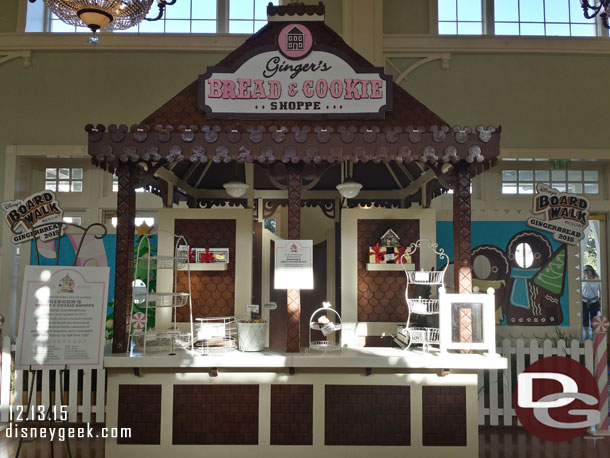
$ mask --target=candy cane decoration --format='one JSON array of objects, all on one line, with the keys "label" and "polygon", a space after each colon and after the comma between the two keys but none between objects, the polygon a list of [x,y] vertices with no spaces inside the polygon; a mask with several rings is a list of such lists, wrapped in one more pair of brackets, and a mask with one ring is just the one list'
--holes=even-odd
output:
[{"label": "candy cane decoration", "polygon": [[598,386],[600,397],[600,422],[597,426],[597,431],[609,431],[608,410],[608,370],[607,337],[607,333],[609,326],[609,320],[601,315],[596,317],[592,321],[592,326],[594,333],[594,359],[595,377]]}]

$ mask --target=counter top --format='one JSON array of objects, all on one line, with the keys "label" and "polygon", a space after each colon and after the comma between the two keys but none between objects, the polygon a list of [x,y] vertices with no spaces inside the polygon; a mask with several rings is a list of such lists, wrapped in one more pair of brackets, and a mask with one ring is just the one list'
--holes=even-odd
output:
[{"label": "counter top", "polygon": [[171,356],[166,353],[134,354],[113,354],[107,349],[104,360],[104,368],[234,368],[252,369],[269,368],[342,368],[415,369],[457,369],[468,370],[491,369],[506,369],[507,360],[499,355],[490,356],[481,354],[441,354],[435,351],[427,353],[420,350],[404,350],[392,348],[364,347],[366,348],[344,348],[339,351],[325,353],[311,350],[299,353],[288,353],[279,350],[267,349],[262,352],[246,352],[234,351],[223,354],[195,355],[183,350],[176,350],[176,355]]}]

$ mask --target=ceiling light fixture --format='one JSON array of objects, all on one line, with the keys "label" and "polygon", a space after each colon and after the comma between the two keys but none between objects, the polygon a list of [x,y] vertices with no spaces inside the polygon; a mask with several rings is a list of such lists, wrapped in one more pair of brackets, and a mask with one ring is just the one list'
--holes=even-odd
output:
[{"label": "ceiling light fixture", "polygon": [[223,186],[229,195],[234,198],[239,198],[244,196],[249,188],[248,184],[238,181],[229,181],[231,182],[224,183]]},{"label": "ceiling light fixture", "polygon": [[606,29],[610,29],[610,25],[608,17],[608,11],[610,7],[610,0],[604,0],[599,2],[599,5],[595,0],[592,6],[588,0],[581,0],[581,6],[584,12],[584,18],[591,19],[599,15],[600,18],[603,25]]},{"label": "ceiling light fixture", "polygon": [[[121,30],[126,30],[138,24],[143,20],[154,21],[162,19],[166,6],[175,4],[177,0],[156,0],[158,11],[157,17],[146,18],[155,0],[43,0],[48,9],[64,23],[77,26],[89,28],[92,32],[89,42],[95,45],[99,40],[97,35],[98,31]],[[33,4],[37,0],[28,0]]]},{"label": "ceiling light fixture", "polygon": [[355,182],[348,178],[342,183],[337,185],[336,188],[338,190],[342,197],[348,199],[356,197],[362,188],[362,184]]}]

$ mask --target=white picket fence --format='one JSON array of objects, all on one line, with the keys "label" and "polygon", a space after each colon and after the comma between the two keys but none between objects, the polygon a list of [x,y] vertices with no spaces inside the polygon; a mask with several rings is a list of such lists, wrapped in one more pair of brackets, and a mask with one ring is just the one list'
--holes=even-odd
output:
[{"label": "white picket fence", "polygon": [[510,426],[518,423],[513,405],[512,398],[517,376],[527,367],[541,358],[551,356],[567,356],[585,365],[589,370],[593,372],[593,345],[591,340],[587,340],[583,343],[573,339],[568,345],[564,340],[558,340],[556,343],[550,340],[544,340],[541,347],[540,341],[535,339],[528,342],[520,339],[512,342],[508,339],[504,339],[501,346],[497,346],[497,352],[508,359],[508,368],[504,370],[492,370],[480,371],[478,380],[479,412],[479,425],[501,425]]},{"label": "white picket fence", "polygon": [[[31,373],[27,370],[13,370],[12,361],[12,348],[10,338],[6,336],[2,341],[2,353],[0,399],[0,422],[7,422],[9,418],[9,408],[12,407],[13,416],[24,411],[27,407],[29,390],[31,385],[32,376],[39,378],[34,383],[34,387],[31,405],[36,413],[38,406],[55,406],[57,413],[62,405],[60,382],[63,371],[59,370],[42,370]],[[103,423],[105,419],[105,389],[106,385],[105,370],[79,369],[68,369],[68,380],[63,382],[63,405],[67,407],[68,417],[68,422],[78,422]],[[92,384],[93,380],[97,381],[94,392]],[[54,387],[50,385],[53,377]],[[79,378],[82,382],[79,390]]]}]

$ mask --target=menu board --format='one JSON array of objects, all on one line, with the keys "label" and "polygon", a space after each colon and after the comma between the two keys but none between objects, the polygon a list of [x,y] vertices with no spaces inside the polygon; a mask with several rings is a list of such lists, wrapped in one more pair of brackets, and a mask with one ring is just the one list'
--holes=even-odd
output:
[{"label": "menu board", "polygon": [[26,266],[16,350],[16,364],[18,369],[35,368],[59,368],[67,366],[74,368],[101,368],[103,363],[104,332],[108,287],[109,267],[69,267],[47,266]]},{"label": "menu board", "polygon": [[275,243],[275,261],[274,282],[274,289],[313,289],[313,240],[277,240]]}]

